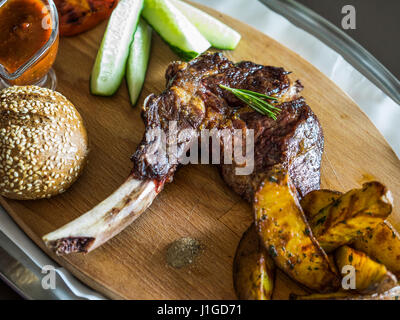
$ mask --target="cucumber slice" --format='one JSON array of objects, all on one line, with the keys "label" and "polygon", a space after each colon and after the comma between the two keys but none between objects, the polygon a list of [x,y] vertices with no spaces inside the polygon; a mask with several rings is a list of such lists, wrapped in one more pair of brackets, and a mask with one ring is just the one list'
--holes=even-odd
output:
[{"label": "cucumber slice", "polygon": [[211,45],[197,29],[180,11],[167,0],[145,0],[144,7],[142,15],[153,28],[170,46],[180,57],[186,60],[189,60],[196,57],[207,50]]},{"label": "cucumber slice", "polygon": [[130,98],[132,105],[135,105],[138,99],[144,83],[150,55],[151,41],[152,30],[148,24],[144,20],[140,19],[137,29],[135,33],[133,42],[131,46],[130,51],[129,57],[127,63],[127,71],[126,76]]},{"label": "cucumber slice", "polygon": [[126,63],[129,53],[129,49],[132,42],[133,36],[138,24],[140,14],[142,10],[144,0],[120,0],[117,6],[114,10],[111,16],[99,50],[96,59],[92,72],[90,81],[91,93],[97,95],[109,96],[114,94],[118,89],[125,74],[126,67]]},{"label": "cucumber slice", "polygon": [[197,28],[204,37],[211,43],[213,47],[224,50],[234,50],[240,41],[241,37],[239,33],[234,30],[208,14],[192,6],[179,0],[169,0],[172,4],[182,12]]}]

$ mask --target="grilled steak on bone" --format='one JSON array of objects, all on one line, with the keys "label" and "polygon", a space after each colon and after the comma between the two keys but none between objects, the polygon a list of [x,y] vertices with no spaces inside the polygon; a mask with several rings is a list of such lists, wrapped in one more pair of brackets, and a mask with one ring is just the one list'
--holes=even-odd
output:
[{"label": "grilled steak on bone", "polygon": [[[323,149],[323,136],[321,128],[315,115],[299,94],[302,88],[299,81],[291,82],[286,71],[282,68],[259,65],[251,62],[242,62],[235,64],[219,53],[207,53],[187,63],[181,62],[171,63],[166,71],[167,89],[159,95],[150,95],[146,100],[142,110],[142,115],[146,128],[144,136],[132,158],[133,164],[132,173],[124,184],[108,198],[87,213],[43,238],[47,245],[58,254],[66,254],[74,252],[90,252],[121,231],[143,213],[152,202],[165,183],[171,181],[179,165],[164,153],[158,152],[160,141],[157,135],[149,134],[152,130],[157,129],[165,133],[167,144],[176,143],[177,158],[184,155],[199,137],[201,129],[254,129],[254,172],[249,175],[235,175],[237,164],[219,165],[223,179],[236,192],[251,202],[254,191],[272,166],[279,164],[287,168],[300,196],[320,187],[320,166]],[[240,101],[231,93],[219,87],[220,84],[235,88],[251,90],[279,98],[277,104],[281,110],[276,121],[255,111]],[[175,121],[178,132],[185,130],[189,133],[177,139],[169,135],[169,126],[171,121]]]}]

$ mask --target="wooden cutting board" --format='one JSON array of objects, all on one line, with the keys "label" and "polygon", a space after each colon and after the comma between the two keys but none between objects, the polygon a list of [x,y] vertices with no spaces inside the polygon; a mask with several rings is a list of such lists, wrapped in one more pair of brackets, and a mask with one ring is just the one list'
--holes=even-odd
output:
[{"label": "wooden cutting board", "polygon": [[[158,36],[154,34],[151,58],[146,83],[137,107],[130,107],[127,90],[124,83],[115,96],[109,98],[92,96],[89,92],[89,76],[106,24],[95,29],[78,37],[62,39],[55,67],[58,78],[58,90],[73,102],[85,120],[90,139],[91,151],[88,165],[83,175],[73,187],[64,194],[49,200],[19,202],[2,199],[1,202],[15,220],[34,241],[60,264],[69,270],[85,283],[111,298],[148,299],[235,299],[232,280],[232,262],[238,242],[242,234],[252,221],[251,207],[224,184],[215,167],[204,165],[191,165],[180,170],[175,176],[174,182],[166,187],[146,213],[122,233],[89,255],[73,255],[61,258],[55,256],[47,250],[41,240],[43,235],[78,217],[107,197],[125,180],[131,169],[130,156],[141,139],[144,129],[140,116],[140,106],[149,93],[160,93],[165,87],[164,73],[169,62],[178,59]],[[386,141],[358,106],[328,78],[298,55],[277,42],[247,25],[215,11],[201,7],[206,11],[217,17],[240,32],[243,38],[236,51],[225,53],[233,61],[250,60],[261,64],[281,66],[294,73],[294,77],[300,79],[305,87],[303,94],[307,101],[319,118],[325,133],[325,150],[322,168],[322,187],[343,191],[359,186],[363,181],[376,179],[387,185],[393,193],[396,205],[400,196],[400,162]],[[171,242],[185,236],[193,237],[200,240],[204,248],[199,258],[189,267],[176,270],[166,265],[165,250]],[[290,280],[279,272],[274,298],[285,299],[292,292],[303,292]],[[400,214],[397,207],[390,220],[400,229]]]}]

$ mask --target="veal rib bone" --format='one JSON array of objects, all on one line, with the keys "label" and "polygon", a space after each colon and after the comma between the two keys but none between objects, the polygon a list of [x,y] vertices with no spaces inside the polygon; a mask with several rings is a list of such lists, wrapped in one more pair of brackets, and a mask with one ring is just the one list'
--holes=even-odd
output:
[{"label": "veal rib bone", "polygon": [[[205,117],[204,105],[198,91],[202,77],[198,76],[190,81],[174,85],[170,82],[169,89],[159,96],[151,95],[145,100],[142,113],[146,123],[146,131],[142,141],[133,157],[135,166],[132,175],[116,192],[97,206],[82,216],[57,230],[43,237],[46,244],[59,255],[77,252],[89,252],[105,242],[121,231],[132,222],[151,204],[157,194],[154,180],[159,186],[157,190],[161,189],[165,181],[171,180],[178,165],[158,152],[160,141],[157,136],[149,133],[153,128],[168,131],[162,115],[164,111],[167,118],[168,103],[174,104],[179,113],[175,120],[180,128],[197,130]],[[220,70],[220,64],[231,65],[227,59],[217,56],[198,74],[217,74]],[[168,133],[166,139],[171,143],[176,143],[178,157],[186,152],[190,145],[194,141],[194,137],[190,137],[186,140],[180,141],[170,141]],[[172,75],[174,68],[181,69],[189,64],[171,64],[166,74]],[[149,152],[158,159],[155,165],[150,165]],[[135,197],[130,205],[126,205],[125,198]],[[186,100],[194,97],[198,98],[195,103]],[[141,174],[142,169],[148,172],[146,177]],[[155,177],[151,178],[152,170]],[[192,115],[188,114],[188,108]]]},{"label": "veal rib bone", "polygon": [[157,195],[157,188],[155,182],[151,180],[141,181],[136,179],[131,175],[124,184],[109,197],[85,214],[57,230],[46,235],[43,238],[47,246],[54,250],[58,255],[79,252],[90,252],[110,239],[124,229],[143,213],[151,204]]},{"label": "veal rib bone", "polygon": [[[219,53],[207,53],[187,63],[175,62],[169,65],[166,73],[167,89],[159,95],[150,95],[146,100],[142,109],[142,115],[145,125],[145,134],[132,159],[134,165],[131,177],[112,196],[78,219],[44,237],[45,243],[59,254],[75,252],[88,252],[99,246],[122,230],[139,216],[151,203],[165,182],[171,182],[178,164],[159,150],[160,140],[158,134],[152,134],[156,128],[166,135],[167,149],[172,143],[176,148],[176,155],[173,160],[179,159],[198,138],[201,129],[252,129],[255,133],[255,172],[248,176],[238,176],[234,174],[236,164],[228,165],[220,164],[222,175],[226,183],[236,192],[251,202],[252,192],[260,179],[270,166],[280,163],[289,170],[297,189],[302,195],[319,187],[320,177],[320,164],[323,146],[323,135],[317,119],[310,108],[298,94],[303,89],[299,82],[291,82],[286,71],[280,68],[259,65],[251,62],[242,62],[235,64]],[[232,87],[255,91],[276,97],[281,111],[276,121],[258,113],[244,104],[228,92],[220,88],[220,84]],[[181,137],[171,136],[169,132],[171,120],[179,132],[189,132]]]}]

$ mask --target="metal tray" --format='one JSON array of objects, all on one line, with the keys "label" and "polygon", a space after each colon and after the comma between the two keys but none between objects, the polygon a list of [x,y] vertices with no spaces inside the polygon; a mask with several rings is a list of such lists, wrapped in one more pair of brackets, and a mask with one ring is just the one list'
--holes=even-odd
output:
[{"label": "metal tray", "polygon": [[394,101],[400,105],[400,81],[384,66],[372,55],[364,48],[340,29],[313,11],[301,4],[293,0],[258,0],[274,11],[288,19],[295,25],[313,35],[342,56],[346,60],[356,69],[390,97]]}]

